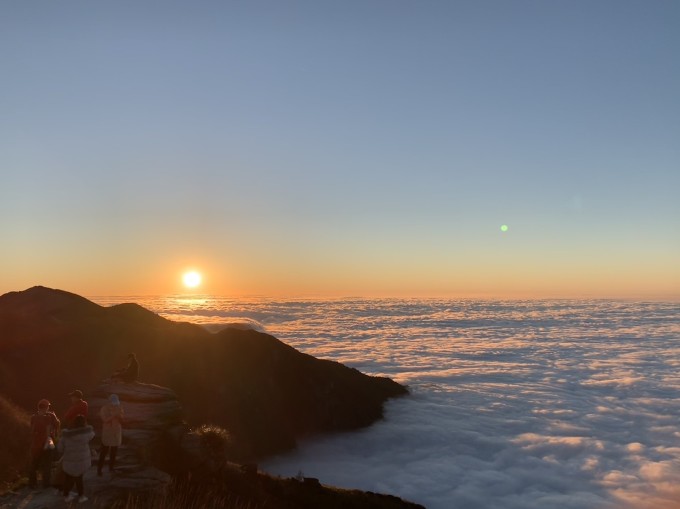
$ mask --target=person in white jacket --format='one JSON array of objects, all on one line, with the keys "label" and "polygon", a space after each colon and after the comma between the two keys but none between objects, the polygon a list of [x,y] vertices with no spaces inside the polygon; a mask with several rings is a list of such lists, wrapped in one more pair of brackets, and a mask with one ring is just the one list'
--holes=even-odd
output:
[{"label": "person in white jacket", "polygon": [[58,444],[59,451],[63,453],[62,461],[62,465],[65,476],[63,488],[63,492],[66,502],[71,502],[77,497],[69,493],[75,483],[78,492],[79,502],[84,502],[89,499],[84,495],[83,475],[91,466],[92,461],[89,443],[95,436],[92,426],[86,424],[86,419],[84,415],[79,415],[75,418],[73,427],[69,429],[64,429]]}]

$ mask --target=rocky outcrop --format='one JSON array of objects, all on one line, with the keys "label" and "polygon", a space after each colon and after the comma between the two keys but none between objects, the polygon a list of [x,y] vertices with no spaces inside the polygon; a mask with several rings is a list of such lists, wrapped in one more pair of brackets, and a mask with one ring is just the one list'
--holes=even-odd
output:
[{"label": "rocky outcrop", "polygon": [[36,286],[23,292],[14,292],[0,296],[0,386],[11,399],[25,408],[33,408],[38,399],[46,396],[60,415],[68,406],[66,394],[76,387],[83,389],[87,399],[97,398],[100,380],[125,364],[125,356],[133,350],[141,362],[141,378],[173,388],[182,402],[185,418],[191,426],[206,423],[220,424],[231,432],[238,450],[233,451],[243,461],[294,448],[297,438],[312,434],[353,429],[369,425],[382,417],[382,405],[388,398],[406,394],[406,388],[389,379],[369,376],[335,362],[317,359],[299,352],[270,335],[252,330],[227,329],[214,334],[196,325],[167,320],[135,304],[127,304],[105,308],[71,293]]},{"label": "rocky outcrop", "polygon": [[[89,422],[95,427],[96,437],[90,444],[93,454],[93,465],[84,475],[85,490],[91,502],[79,505],[84,508],[108,508],[120,503],[122,508],[131,495],[138,499],[159,498],[166,496],[173,477],[162,468],[162,461],[156,451],[173,435],[179,437],[185,430],[180,403],[172,390],[156,385],[141,383],[128,384],[104,382],[92,391],[89,401]],[[97,475],[97,455],[100,449],[101,423],[99,411],[111,394],[117,394],[125,413],[123,432],[123,442],[118,452],[116,468],[113,473],[104,467],[102,476]],[[29,490],[8,499],[6,505],[0,502],[0,507],[29,509],[33,508],[48,509],[64,507],[63,498],[53,490],[45,490],[37,493]],[[178,447],[171,442],[170,447],[174,453]],[[21,458],[26,455],[22,450]]]},{"label": "rocky outcrop", "polygon": [[156,385],[137,382],[129,384],[108,381],[99,385],[92,393],[89,399],[90,411],[90,421],[95,427],[98,439],[101,432],[100,408],[107,403],[111,394],[118,395],[124,412],[123,445],[119,451],[119,464],[123,469],[126,464],[138,465],[154,464],[154,453],[162,448],[168,437],[178,437],[185,431],[186,425],[183,419],[183,411],[175,393],[170,389]]},{"label": "rocky outcrop", "polygon": [[163,470],[157,451],[163,447],[170,436],[179,436],[185,431],[185,424],[182,419],[182,408],[174,392],[168,388],[140,382],[129,384],[108,381],[101,384],[93,390],[89,399],[90,411],[89,421],[94,425],[97,435],[93,444],[98,448],[101,432],[100,408],[108,402],[110,394],[118,394],[124,413],[123,442],[118,452],[116,471],[112,474],[104,467],[102,477],[96,476],[94,467],[86,476],[86,482],[98,503],[110,506],[114,501],[123,500],[132,492],[141,497],[162,495],[171,482],[171,476]]}]

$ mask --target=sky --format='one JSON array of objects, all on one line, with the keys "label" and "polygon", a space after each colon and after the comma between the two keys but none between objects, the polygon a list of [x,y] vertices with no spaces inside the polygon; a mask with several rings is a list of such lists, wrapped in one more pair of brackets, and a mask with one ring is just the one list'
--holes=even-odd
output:
[{"label": "sky", "polygon": [[0,294],[40,284],[86,295],[152,295],[182,292],[181,273],[193,268],[204,275],[199,291],[216,295],[327,296],[576,297],[680,299],[680,271],[680,3],[673,1],[258,1],[239,2],[197,1],[41,2],[26,0],[0,3]]}]

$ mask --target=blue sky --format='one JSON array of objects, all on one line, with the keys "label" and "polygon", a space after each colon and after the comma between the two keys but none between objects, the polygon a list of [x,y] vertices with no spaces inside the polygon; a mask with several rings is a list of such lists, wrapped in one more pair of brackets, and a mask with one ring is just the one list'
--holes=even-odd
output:
[{"label": "blue sky", "polygon": [[190,266],[205,272],[206,290],[215,293],[300,294],[529,295],[680,296],[680,157],[677,150],[680,137],[680,4],[671,1],[278,2],[21,2],[0,6],[0,112],[0,233],[6,242],[0,256],[3,292],[41,283],[90,294],[166,292],[176,290],[176,273]]}]

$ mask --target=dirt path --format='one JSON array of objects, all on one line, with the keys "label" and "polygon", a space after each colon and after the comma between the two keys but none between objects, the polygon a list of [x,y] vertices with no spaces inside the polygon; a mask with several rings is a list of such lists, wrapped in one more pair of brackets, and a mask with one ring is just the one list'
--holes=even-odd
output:
[{"label": "dirt path", "polygon": [[54,488],[42,489],[34,489],[24,488],[15,494],[0,499],[0,509],[64,509],[72,507],[76,507],[84,509],[93,508],[96,506],[90,501],[80,503],[76,502],[66,503],[60,491]]},{"label": "dirt path", "polygon": [[129,494],[154,491],[158,492],[163,490],[170,482],[170,475],[154,468],[137,466],[119,469],[115,474],[106,473],[101,477],[96,476],[96,468],[92,468],[84,475],[84,491],[89,500],[80,504],[77,500],[66,503],[61,493],[54,488],[42,489],[33,489],[25,488],[13,494],[0,498],[0,509],[58,509],[75,508],[84,509],[107,508],[111,506],[114,500],[126,499]]}]

